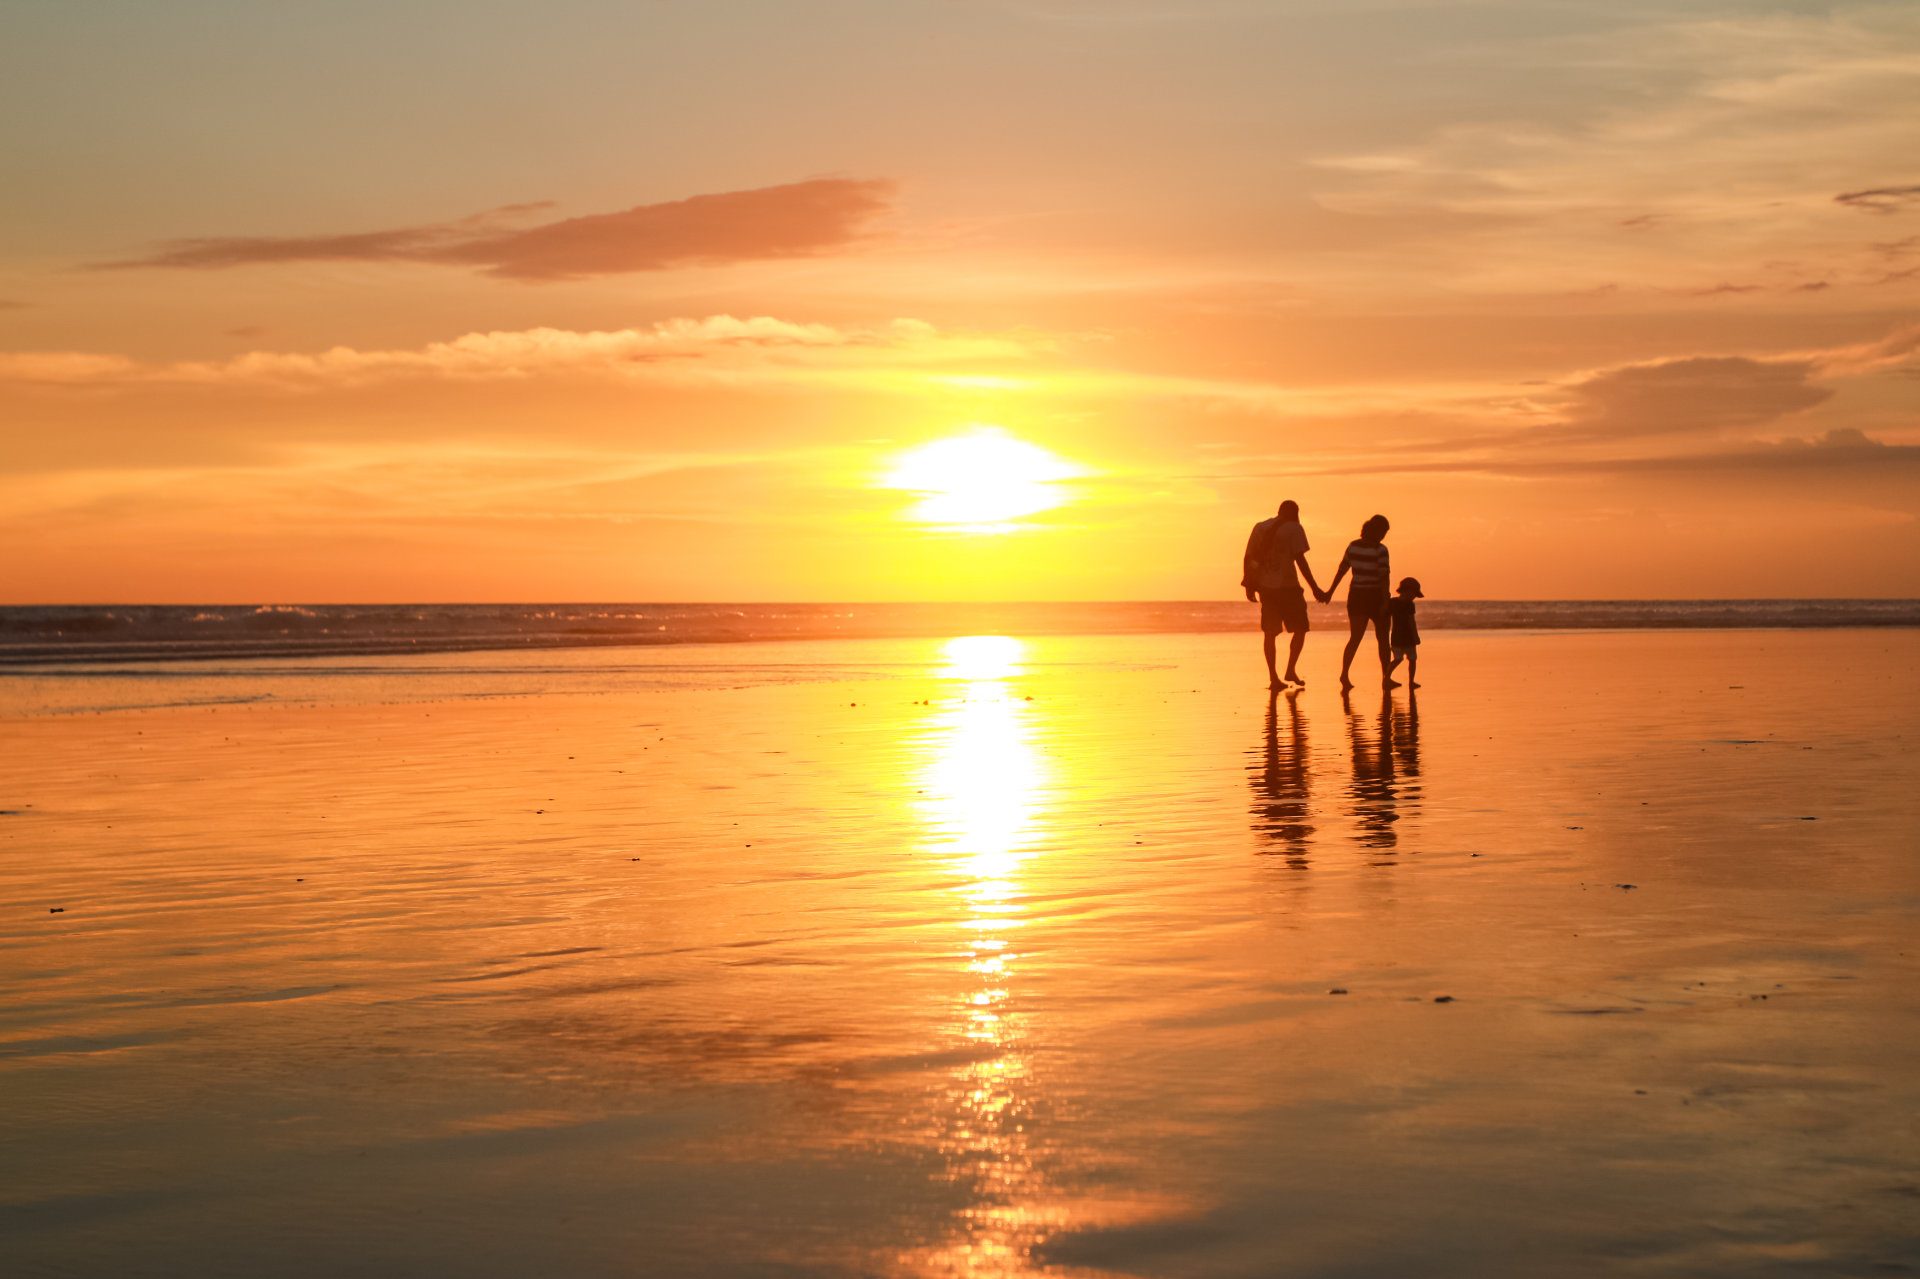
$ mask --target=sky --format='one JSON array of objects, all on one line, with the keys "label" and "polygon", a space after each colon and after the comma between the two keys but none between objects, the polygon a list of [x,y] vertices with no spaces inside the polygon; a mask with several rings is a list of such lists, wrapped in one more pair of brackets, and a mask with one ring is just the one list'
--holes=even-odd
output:
[{"label": "sky", "polygon": [[1438,598],[1920,596],[1920,5],[1749,0],[726,0],[722,2],[334,0],[284,7],[214,0],[18,0],[0,21],[0,602],[1063,599],[1231,598],[1249,525],[1297,499],[1323,581],[1367,515],[1388,514],[1395,564]]}]

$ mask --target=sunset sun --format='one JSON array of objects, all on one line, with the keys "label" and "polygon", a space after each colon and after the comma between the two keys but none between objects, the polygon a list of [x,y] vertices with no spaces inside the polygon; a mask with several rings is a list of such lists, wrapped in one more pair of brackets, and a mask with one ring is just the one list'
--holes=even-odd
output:
[{"label": "sunset sun", "polygon": [[1012,436],[1000,427],[978,426],[963,434],[927,443],[899,455],[881,482],[887,487],[919,495],[919,500],[907,511],[907,518],[922,523],[980,532],[1005,532],[1019,519],[1062,505],[1072,497],[1064,482],[1086,475],[1086,470],[1036,444]]}]

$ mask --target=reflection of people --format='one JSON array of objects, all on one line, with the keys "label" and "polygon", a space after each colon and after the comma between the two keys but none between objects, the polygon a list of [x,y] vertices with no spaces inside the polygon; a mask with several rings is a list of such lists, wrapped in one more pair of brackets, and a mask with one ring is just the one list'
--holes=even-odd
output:
[{"label": "reflection of people", "polygon": [[1265,719],[1263,750],[1249,767],[1249,779],[1256,795],[1251,812],[1253,829],[1280,846],[1292,867],[1304,870],[1308,864],[1306,855],[1313,828],[1309,800],[1308,747],[1305,722],[1294,693],[1285,697],[1287,732],[1281,733],[1280,696],[1271,696]]},{"label": "reflection of people", "polygon": [[[1274,518],[1257,523],[1250,534],[1243,557],[1242,585],[1248,600],[1260,602],[1264,653],[1271,691],[1290,683],[1304,687],[1305,681],[1296,673],[1309,625],[1299,574],[1304,574],[1317,599],[1331,598],[1321,591],[1304,556],[1310,546],[1299,518],[1298,503],[1288,500],[1281,503]],[[1283,629],[1292,635],[1284,677],[1276,668],[1276,637]]]},{"label": "reflection of people", "polygon": [[1343,705],[1347,713],[1353,776],[1351,794],[1358,840],[1363,846],[1391,850],[1397,845],[1397,838],[1393,828],[1399,818],[1395,808],[1395,765],[1392,748],[1391,706],[1384,699],[1375,732],[1369,733],[1363,716],[1355,713],[1350,700],[1343,695]]},{"label": "reflection of people", "polygon": [[1418,803],[1420,770],[1417,697],[1410,691],[1404,708],[1396,706],[1392,713],[1393,742],[1392,749],[1398,771],[1403,781],[1400,796],[1403,807],[1410,807]]},{"label": "reflection of people", "polygon": [[1408,664],[1408,685],[1415,690],[1420,686],[1417,679],[1417,650],[1420,642],[1416,614],[1416,601],[1424,596],[1418,579],[1407,577],[1400,582],[1395,597],[1389,603],[1391,664],[1387,667],[1389,675],[1404,661]]},{"label": "reflection of people", "polygon": [[1398,687],[1389,674],[1389,638],[1387,617],[1388,587],[1390,576],[1389,556],[1383,540],[1390,527],[1386,516],[1375,514],[1363,524],[1360,537],[1349,544],[1327,593],[1329,597],[1350,570],[1353,576],[1347,600],[1350,636],[1344,651],[1340,682],[1343,690],[1351,689],[1350,666],[1370,623],[1374,626],[1384,687]]},{"label": "reflection of people", "polygon": [[1391,850],[1397,846],[1395,823],[1418,803],[1420,773],[1417,700],[1410,695],[1406,709],[1401,710],[1383,693],[1380,709],[1370,732],[1366,717],[1355,713],[1350,697],[1343,694],[1352,753],[1353,782],[1350,791],[1360,844],[1367,847]]}]

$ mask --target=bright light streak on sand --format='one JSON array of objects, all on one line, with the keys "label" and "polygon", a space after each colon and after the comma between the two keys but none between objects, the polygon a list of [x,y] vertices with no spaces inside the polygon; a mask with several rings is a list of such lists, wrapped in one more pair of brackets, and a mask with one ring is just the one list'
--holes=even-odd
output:
[{"label": "bright light streak on sand", "polygon": [[1016,1275],[1032,1272],[1027,1260],[1042,1237],[1053,1192],[1026,1131],[1035,1101],[1024,1044],[1029,1029],[1017,999],[1024,956],[1011,940],[1028,923],[1027,887],[1020,873],[1036,834],[1048,822],[1049,771],[1033,709],[1007,682],[1025,673],[1026,644],[1009,636],[975,635],[952,639],[942,646],[940,675],[956,683],[958,696],[929,727],[922,810],[930,839],[956,875],[956,922],[963,937],[958,949],[968,977],[954,1012],[951,1035],[972,1052],[992,1051],[992,1058],[969,1060],[955,1069],[947,1094],[951,1105],[940,1140],[950,1182],[970,1189],[974,1200],[954,1220],[948,1236],[919,1258],[907,1258],[906,1269],[928,1274]]},{"label": "bright light streak on sand", "polygon": [[969,893],[981,913],[994,914],[1012,889],[1001,880],[1016,866],[1034,823],[1035,802],[1042,783],[1042,763],[1032,745],[1025,705],[1015,699],[1003,681],[1020,671],[1025,646],[1020,640],[1003,636],[968,636],[949,641],[942,650],[947,676],[964,682],[963,698],[943,716],[926,782],[931,823],[975,879]]},{"label": "bright light streak on sand", "polygon": [[1016,527],[1015,520],[1060,506],[1072,496],[1061,483],[1087,474],[1084,469],[1040,446],[1014,437],[998,426],[976,426],[967,433],[925,444],[900,455],[882,481],[884,486],[917,494],[921,498],[906,514],[914,521],[977,533],[1003,533]]}]

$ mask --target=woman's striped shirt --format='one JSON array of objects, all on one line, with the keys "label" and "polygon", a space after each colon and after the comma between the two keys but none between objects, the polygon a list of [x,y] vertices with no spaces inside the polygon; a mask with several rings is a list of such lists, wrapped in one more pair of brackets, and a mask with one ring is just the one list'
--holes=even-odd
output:
[{"label": "woman's striped shirt", "polygon": [[1356,539],[1347,546],[1343,563],[1352,573],[1351,590],[1357,593],[1387,592],[1390,572],[1388,551],[1384,543]]}]

